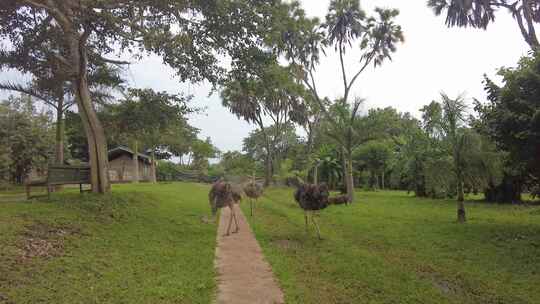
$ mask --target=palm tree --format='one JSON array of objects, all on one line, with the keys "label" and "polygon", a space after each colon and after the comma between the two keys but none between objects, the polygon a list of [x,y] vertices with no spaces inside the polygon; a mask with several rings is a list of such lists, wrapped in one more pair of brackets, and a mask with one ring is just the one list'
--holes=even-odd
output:
[{"label": "palm tree", "polygon": [[467,147],[467,132],[464,132],[465,116],[467,107],[465,103],[464,96],[460,95],[453,100],[444,93],[441,93],[443,114],[442,117],[441,125],[450,148],[451,149],[455,175],[457,184],[457,218],[458,222],[462,223],[466,221],[466,215],[464,203],[464,183],[465,159],[464,154]]},{"label": "palm tree", "polygon": [[[344,87],[343,103],[346,103],[351,89],[356,80],[369,64],[374,63],[375,67],[379,65],[386,59],[391,59],[391,53],[395,52],[397,43],[404,41],[403,33],[400,26],[395,24],[394,20],[399,14],[399,10],[395,9],[389,9],[375,8],[376,17],[366,17],[365,13],[360,7],[358,0],[333,0],[330,4],[325,24],[323,26],[327,32],[327,40],[329,44],[334,45],[335,50],[339,53],[341,68],[342,79]],[[344,56],[347,48],[350,48],[357,39],[361,39],[360,48],[362,52],[360,59],[360,67],[349,80],[346,71],[344,61]]]},{"label": "palm tree", "polygon": [[331,119],[327,119],[322,129],[327,138],[334,142],[340,147],[343,158],[343,176],[349,202],[353,202],[354,196],[353,161],[353,151],[358,145],[365,141],[366,135],[356,131],[359,130],[358,121],[360,107],[365,100],[357,98],[352,106],[341,101],[336,101],[329,110]]},{"label": "palm tree", "polygon": [[[241,76],[235,76],[225,83],[221,93],[222,105],[228,108],[230,112],[249,123],[254,124],[258,127],[264,139],[266,152],[265,167],[265,186],[270,185],[272,178],[272,168],[280,164],[273,164],[273,158],[276,154],[276,148],[274,144],[283,136],[286,127],[293,123],[304,124],[306,107],[304,97],[304,88],[295,82],[287,69],[275,63],[260,66],[259,75]],[[268,119],[272,122],[273,128],[269,128]]]},{"label": "palm tree", "polygon": [[[337,137],[339,144],[342,148],[345,161],[343,165],[347,193],[350,203],[353,199],[354,183],[352,172],[352,152],[355,146],[355,138],[362,138],[354,126],[357,116],[357,112],[361,103],[360,99],[356,100],[353,106],[349,108],[348,101],[352,87],[362,72],[372,63],[376,66],[381,65],[384,60],[391,59],[391,54],[396,51],[396,45],[405,40],[400,26],[394,23],[394,19],[400,12],[396,9],[389,9],[375,8],[376,17],[366,17],[365,13],[360,7],[358,0],[333,0],[330,4],[325,24],[323,26],[326,30],[328,44],[334,45],[335,50],[339,53],[342,78],[344,89],[343,96],[340,100],[341,107],[336,118],[328,117],[335,127],[340,125],[343,134]],[[351,48],[353,43],[359,39],[361,52],[359,69],[349,78],[347,74],[344,62],[344,56],[347,48]],[[349,109],[349,113],[345,115],[344,109]]]},{"label": "palm tree", "polygon": [[540,46],[536,33],[534,24],[540,22],[540,5],[537,0],[436,0],[428,0],[428,7],[432,8],[436,15],[440,15],[446,10],[446,24],[450,27],[468,27],[468,26],[485,29],[489,24],[495,20],[495,11],[501,7],[509,11],[518,24],[522,35],[527,44],[534,50],[537,50]]}]

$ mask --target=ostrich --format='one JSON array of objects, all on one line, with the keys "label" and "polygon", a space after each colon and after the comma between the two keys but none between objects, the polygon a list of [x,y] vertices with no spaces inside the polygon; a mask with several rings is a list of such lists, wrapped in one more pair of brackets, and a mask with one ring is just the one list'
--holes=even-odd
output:
[{"label": "ostrich", "polygon": [[308,218],[310,217],[316,229],[319,240],[321,240],[320,229],[313,215],[314,211],[317,215],[319,211],[326,208],[332,204],[339,204],[346,203],[341,200],[334,200],[329,197],[329,192],[328,187],[325,183],[319,184],[306,184],[297,179],[295,183],[296,189],[294,196],[295,200],[304,211],[305,225],[306,233],[308,230]]},{"label": "ostrich", "polygon": [[233,233],[239,232],[239,228],[238,223],[234,209],[234,204],[237,204],[241,199],[241,195],[238,191],[234,190],[230,183],[220,180],[218,180],[213,184],[209,193],[209,201],[212,212],[212,216],[216,215],[218,208],[223,208],[228,206],[231,211],[231,217],[230,215],[226,236],[230,235],[230,230],[232,223],[233,217],[235,223],[236,229]]},{"label": "ostrich", "polygon": [[251,181],[247,184],[244,187],[244,192],[246,196],[250,198],[250,206],[251,216],[253,216],[254,203],[253,201],[257,202],[259,197],[261,196],[263,192],[263,188],[260,184],[255,181],[254,176]]}]

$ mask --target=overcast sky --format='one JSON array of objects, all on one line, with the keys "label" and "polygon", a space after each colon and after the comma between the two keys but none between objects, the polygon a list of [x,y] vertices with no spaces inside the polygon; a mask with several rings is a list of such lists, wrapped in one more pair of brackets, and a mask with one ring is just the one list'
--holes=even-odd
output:
[{"label": "overcast sky", "polygon": [[[352,95],[362,97],[367,100],[364,110],[370,108],[392,106],[403,112],[410,112],[418,117],[418,109],[432,100],[437,99],[441,90],[452,96],[465,92],[469,98],[475,97],[485,99],[481,78],[485,72],[492,77],[500,66],[514,66],[519,58],[526,53],[528,49],[510,15],[503,11],[497,14],[496,22],[489,27],[487,31],[471,29],[446,28],[443,16],[437,17],[425,6],[426,0],[405,1],[401,0],[373,0],[360,2],[369,15],[375,6],[398,8],[401,13],[396,22],[402,26],[406,39],[405,43],[399,46],[391,61],[385,62],[382,67],[368,69],[356,82]],[[172,93],[183,92],[194,95],[194,105],[207,107],[206,115],[198,115],[191,118],[191,123],[201,129],[201,137],[210,136],[215,145],[222,151],[233,150],[241,150],[242,139],[254,128],[244,122],[239,120],[222,107],[219,96],[215,95],[208,97],[209,87],[204,85],[180,84],[173,71],[162,64],[159,58],[151,57],[131,65],[128,76],[134,86],[141,87],[150,87],[156,90],[166,90]],[[321,95],[333,98],[341,96],[343,90],[340,78],[339,61],[331,48],[318,69],[317,82]],[[309,16],[317,16],[324,20],[329,0],[302,0],[304,6]],[[347,66],[350,74],[354,72],[358,58],[353,50],[347,53]]]}]

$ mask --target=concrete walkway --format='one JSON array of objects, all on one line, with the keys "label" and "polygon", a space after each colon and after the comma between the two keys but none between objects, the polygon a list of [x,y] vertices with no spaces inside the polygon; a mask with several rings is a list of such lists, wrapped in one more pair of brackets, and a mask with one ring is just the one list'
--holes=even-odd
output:
[{"label": "concrete walkway", "polygon": [[[265,261],[260,247],[254,236],[252,231],[238,205],[234,206],[240,229],[239,233],[233,233],[229,236],[224,236],[231,213],[229,208],[222,209],[218,231],[216,254],[216,265],[218,273],[218,283],[217,304],[277,304],[284,303],[284,298],[283,293],[276,282],[269,264]],[[231,230],[234,231],[234,221]]]}]

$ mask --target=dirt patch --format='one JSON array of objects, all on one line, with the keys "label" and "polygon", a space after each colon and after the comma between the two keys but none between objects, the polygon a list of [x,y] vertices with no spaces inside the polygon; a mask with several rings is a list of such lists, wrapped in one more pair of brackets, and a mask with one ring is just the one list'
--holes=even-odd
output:
[{"label": "dirt patch", "polygon": [[300,248],[301,246],[299,242],[295,240],[286,239],[283,239],[279,240],[275,240],[271,243],[277,247],[285,251],[292,250],[296,250]]},{"label": "dirt patch", "polygon": [[444,294],[455,294],[460,292],[461,288],[457,285],[450,281],[444,278],[441,274],[437,272],[429,266],[423,266],[419,271],[420,277],[424,279],[429,279],[433,284],[436,287]]},{"label": "dirt patch", "polygon": [[27,226],[21,235],[21,240],[17,246],[19,251],[19,260],[23,262],[36,258],[50,258],[60,256],[64,253],[64,242],[67,235],[80,234],[80,228],[66,225],[55,225],[43,222],[37,222]]}]

